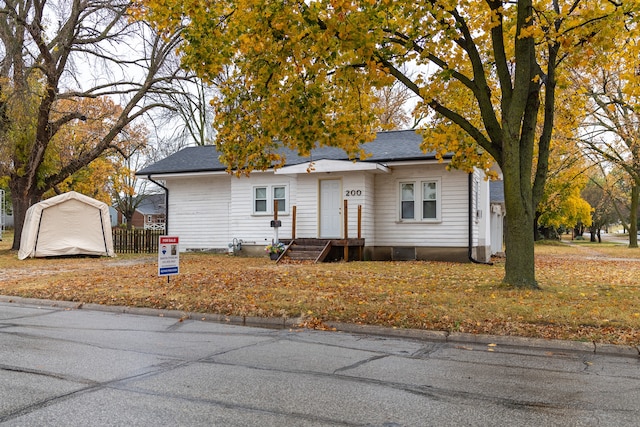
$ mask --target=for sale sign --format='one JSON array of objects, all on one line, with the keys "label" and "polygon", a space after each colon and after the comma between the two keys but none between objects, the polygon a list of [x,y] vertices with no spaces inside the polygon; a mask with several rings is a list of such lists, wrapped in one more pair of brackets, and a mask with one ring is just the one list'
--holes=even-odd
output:
[{"label": "for sale sign", "polygon": [[159,276],[167,276],[179,274],[179,237],[173,236],[160,236],[159,239],[158,268],[158,272]]}]

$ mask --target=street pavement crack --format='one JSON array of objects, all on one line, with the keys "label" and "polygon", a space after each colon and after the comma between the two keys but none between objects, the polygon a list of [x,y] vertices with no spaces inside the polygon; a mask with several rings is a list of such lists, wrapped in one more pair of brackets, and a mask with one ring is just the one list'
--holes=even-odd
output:
[{"label": "street pavement crack", "polygon": [[156,396],[188,402],[199,403],[210,405],[215,405],[222,408],[233,409],[238,409],[244,411],[249,411],[268,414],[281,415],[305,421],[321,422],[323,425],[332,426],[355,427],[363,427],[369,424],[354,423],[346,422],[323,416],[305,414],[291,411],[282,411],[264,408],[253,405],[229,402],[216,399],[200,398],[181,395],[173,393],[159,392],[155,392],[151,390],[126,386],[117,388],[129,392],[152,396]]},{"label": "street pavement crack", "polygon": [[42,408],[46,407],[83,394],[95,392],[107,388],[122,389],[119,384],[152,376],[161,374],[170,370],[177,369],[194,362],[181,361],[176,363],[170,363],[166,362],[148,367],[146,371],[123,377],[101,382],[65,375],[58,374],[42,371],[32,370],[4,365],[0,365],[0,369],[8,371],[40,375],[71,382],[73,383],[86,384],[87,386],[65,393],[56,395],[22,407],[9,413],[0,416],[0,423],[8,421],[30,413]]},{"label": "street pavement crack", "polygon": [[339,374],[339,373],[351,370],[374,361],[382,359],[388,357],[388,355],[386,354],[381,354],[383,355],[379,355],[375,356],[362,360],[350,365],[343,367],[334,370],[334,374]]},{"label": "street pavement crack", "polygon": [[56,379],[78,383],[89,384],[93,385],[97,383],[95,381],[80,377],[60,374],[46,371],[31,369],[24,368],[15,366],[0,364],[0,370],[17,373],[23,373],[43,376]]}]

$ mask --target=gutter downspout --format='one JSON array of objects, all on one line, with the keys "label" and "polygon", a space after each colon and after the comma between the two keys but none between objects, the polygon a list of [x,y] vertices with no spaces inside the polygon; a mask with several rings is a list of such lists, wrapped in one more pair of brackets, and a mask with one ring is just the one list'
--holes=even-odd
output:
[{"label": "gutter downspout", "polygon": [[468,173],[468,259],[473,263],[487,265],[493,265],[493,262],[487,262],[478,260],[474,258],[472,253],[473,239],[473,187],[473,172]]},{"label": "gutter downspout", "polygon": [[169,189],[160,183],[156,181],[151,178],[151,175],[147,175],[148,180],[162,188],[165,192],[165,235],[169,235]]}]

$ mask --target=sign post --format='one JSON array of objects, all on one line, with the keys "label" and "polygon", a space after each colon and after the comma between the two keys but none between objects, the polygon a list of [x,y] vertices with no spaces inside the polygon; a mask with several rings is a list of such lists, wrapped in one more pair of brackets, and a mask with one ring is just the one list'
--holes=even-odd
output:
[{"label": "sign post", "polygon": [[274,215],[273,219],[270,224],[271,226],[274,230],[274,236],[273,243],[275,244],[279,243],[279,241],[278,230],[281,225],[281,221],[279,220],[278,219],[278,200],[274,200]]},{"label": "sign post", "polygon": [[179,274],[179,237],[175,236],[160,236],[159,239],[158,266],[158,276],[167,276],[167,280],[169,283],[170,276]]}]

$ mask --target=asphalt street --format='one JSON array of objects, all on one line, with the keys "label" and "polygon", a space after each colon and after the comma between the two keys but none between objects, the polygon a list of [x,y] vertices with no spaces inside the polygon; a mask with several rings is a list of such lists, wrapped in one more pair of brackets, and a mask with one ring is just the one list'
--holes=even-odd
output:
[{"label": "asphalt street", "polygon": [[147,311],[145,315],[95,307],[40,303],[6,298],[0,300],[0,424],[10,426],[471,426],[636,426],[640,424],[640,359],[636,348],[533,340],[429,334],[362,328],[348,332],[323,332],[288,327],[273,329],[227,324],[184,315]]}]

